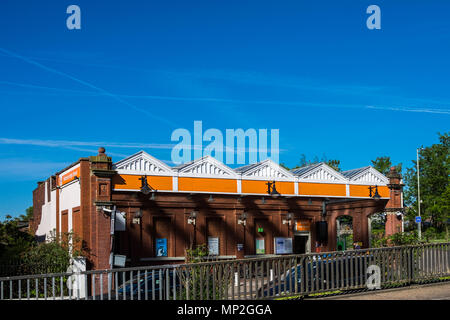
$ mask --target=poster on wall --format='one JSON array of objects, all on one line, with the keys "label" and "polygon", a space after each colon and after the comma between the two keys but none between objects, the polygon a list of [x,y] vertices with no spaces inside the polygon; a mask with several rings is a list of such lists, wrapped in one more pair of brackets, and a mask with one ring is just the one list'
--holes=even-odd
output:
[{"label": "poster on wall", "polygon": [[256,254],[265,254],[265,242],[264,238],[260,238],[262,239],[256,239]]},{"label": "poster on wall", "polygon": [[156,256],[159,257],[166,257],[167,255],[167,239],[165,238],[160,238],[156,239]]},{"label": "poster on wall", "polygon": [[275,254],[291,254],[292,252],[292,238],[277,237],[274,239],[275,245],[274,244],[275,249]]},{"label": "poster on wall", "polygon": [[115,232],[116,231],[126,231],[126,213],[124,212],[116,211]]},{"label": "poster on wall", "polygon": [[219,255],[219,238],[217,237],[208,237],[208,241],[209,255]]}]

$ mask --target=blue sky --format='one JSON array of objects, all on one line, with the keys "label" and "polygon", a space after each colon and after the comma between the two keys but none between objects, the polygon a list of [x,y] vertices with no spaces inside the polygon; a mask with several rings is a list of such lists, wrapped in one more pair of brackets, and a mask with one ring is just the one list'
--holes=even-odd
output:
[{"label": "blue sky", "polygon": [[[193,121],[202,120],[204,128],[216,128],[224,132],[228,128],[280,129],[280,161],[291,167],[298,163],[301,153],[311,159],[315,156],[339,159],[344,170],[365,166],[378,156],[390,156],[394,162],[410,166],[417,147],[437,143],[437,132],[448,132],[450,116],[449,76],[450,72],[450,1],[210,1],[115,1],[97,0],[45,1],[3,0],[0,4],[0,103],[2,118],[0,132],[0,218],[7,214],[19,215],[32,203],[32,192],[36,183],[82,157],[96,154],[99,146],[104,146],[115,161],[142,149],[162,160],[170,161],[172,131],[180,127],[193,131]],[[76,3],[81,9],[81,30],[67,30],[66,25],[66,7]],[[366,26],[366,7],[376,3],[381,9],[381,30],[369,30]]]}]

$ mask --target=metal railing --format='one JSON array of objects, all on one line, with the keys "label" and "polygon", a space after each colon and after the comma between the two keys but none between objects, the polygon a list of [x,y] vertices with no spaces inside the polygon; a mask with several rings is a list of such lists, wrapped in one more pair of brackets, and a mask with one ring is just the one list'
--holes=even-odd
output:
[{"label": "metal railing", "polygon": [[369,266],[379,267],[379,288],[438,280],[450,276],[450,243],[411,246],[365,249],[340,252],[333,252],[245,259],[241,260],[206,262],[191,264],[140,267],[65,273],[48,274],[0,278],[0,299],[44,299],[135,300],[205,300],[268,299],[281,296],[305,296],[317,293],[363,289],[367,288],[372,276],[368,271]]}]

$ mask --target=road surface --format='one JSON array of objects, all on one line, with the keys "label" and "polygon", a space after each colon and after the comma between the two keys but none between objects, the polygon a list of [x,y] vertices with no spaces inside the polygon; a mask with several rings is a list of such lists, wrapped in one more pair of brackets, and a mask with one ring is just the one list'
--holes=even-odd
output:
[{"label": "road surface", "polygon": [[334,296],[319,298],[317,299],[336,300],[450,300],[450,282],[444,282],[442,283],[420,285],[413,285],[409,287],[400,288],[394,289],[378,290],[374,292],[367,292],[354,294],[350,294],[338,296]]}]

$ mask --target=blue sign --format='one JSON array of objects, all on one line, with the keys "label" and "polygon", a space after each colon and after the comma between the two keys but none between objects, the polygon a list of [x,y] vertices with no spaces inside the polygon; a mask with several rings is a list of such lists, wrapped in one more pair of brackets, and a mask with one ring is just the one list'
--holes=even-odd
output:
[{"label": "blue sign", "polygon": [[165,238],[160,238],[156,239],[156,256],[159,257],[166,257],[167,255],[167,239]]},{"label": "blue sign", "polygon": [[417,223],[421,223],[421,219],[422,221],[421,216],[416,216],[415,219],[416,224]]}]

